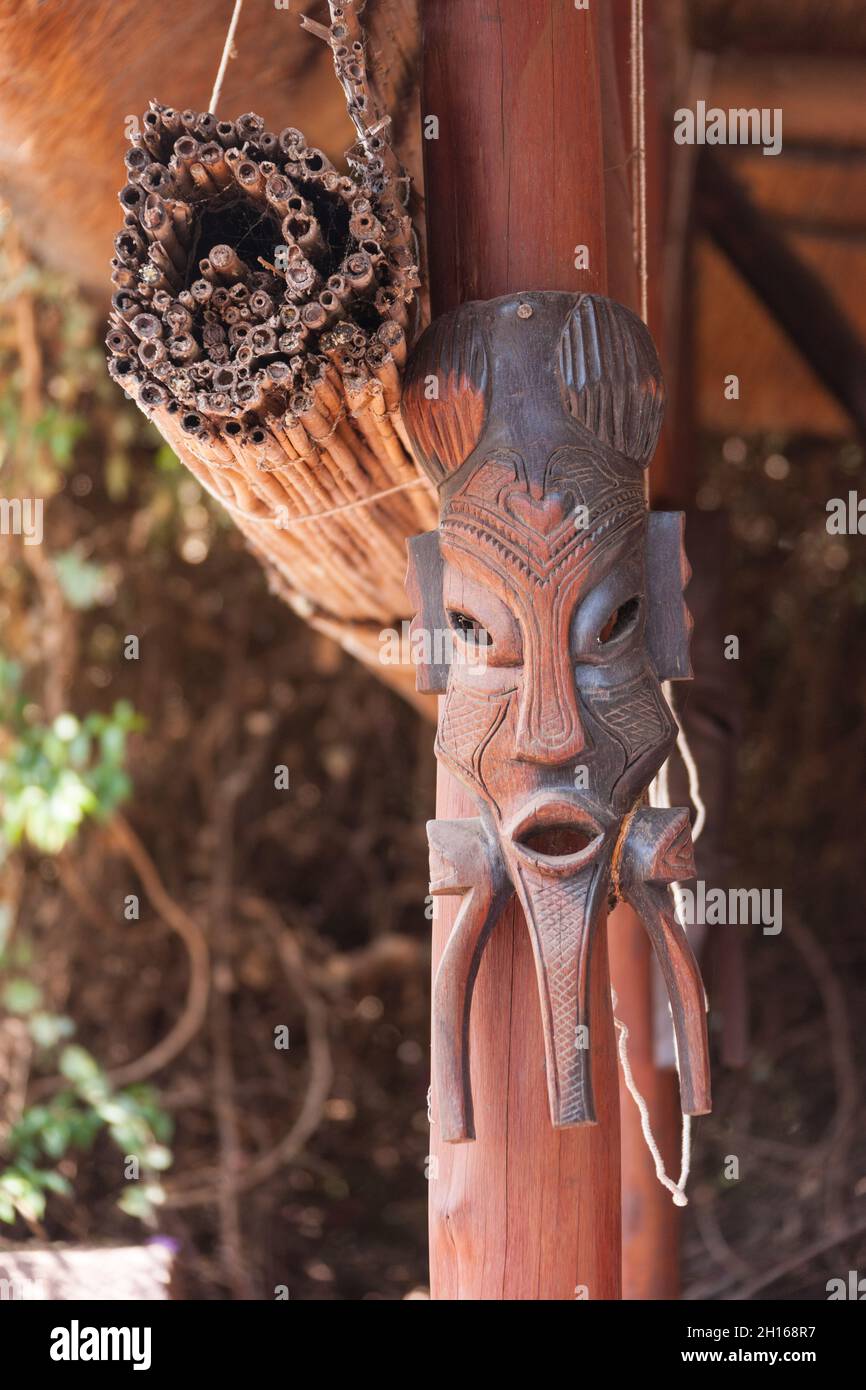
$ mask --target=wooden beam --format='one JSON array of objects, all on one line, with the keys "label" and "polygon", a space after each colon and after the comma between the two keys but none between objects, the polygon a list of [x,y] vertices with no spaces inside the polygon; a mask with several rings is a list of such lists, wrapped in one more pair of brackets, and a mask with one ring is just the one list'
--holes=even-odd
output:
[{"label": "wooden beam", "polygon": [[[677,508],[691,500],[694,451],[676,448],[677,334],[666,321],[665,242],[672,142],[663,127],[664,98],[661,89],[670,55],[663,51],[655,12],[647,11],[644,61],[646,90],[647,320],[662,363],[668,402],[665,420],[648,480],[655,505]],[[623,1278],[622,1295],[625,1300],[671,1299],[680,1296],[679,1261],[680,1214],[656,1176],[654,1164],[643,1136],[638,1109],[620,1076]],[[669,1171],[678,1163],[680,1117],[677,1073],[656,1067],[654,1055],[653,957],[644,926],[629,904],[619,903],[609,919],[610,976],[618,997],[617,1013],[629,1029],[629,1057],[635,1081],[648,1106],[655,1135]],[[608,169],[636,172],[634,160],[627,160],[633,132],[625,118],[617,123],[609,112],[615,94],[624,118],[629,111],[632,85],[636,80],[631,49],[631,5],[620,0],[611,9],[616,81],[605,75],[605,133],[609,146],[604,159]],[[611,216],[612,198],[608,191],[608,232],[611,296],[640,313],[640,290],[633,255],[616,276],[612,244],[623,244],[622,226],[628,226],[632,215],[631,196],[615,227]]]},{"label": "wooden beam", "polygon": [[[607,281],[597,10],[577,10],[571,0],[462,0],[422,0],[422,120],[438,119],[438,138],[425,139],[425,181],[431,293],[434,315],[473,298],[490,298],[520,290],[605,290]],[[591,1024],[597,1126],[553,1130],[548,1111],[537,984],[528,931],[519,908],[508,909],[482,959],[473,1002],[471,1033],[476,1136],[474,1144],[444,1145],[438,1136],[434,1093],[430,1170],[431,1291],[433,1299],[612,1299],[620,1296],[620,1221],[618,1097],[605,933],[601,927],[594,955]],[[445,819],[477,815],[472,798],[439,766],[436,817]],[[434,974],[459,903],[438,898],[433,937]],[[578,269],[576,247],[588,250],[588,268]]]},{"label": "wooden beam", "polygon": [[760,107],[771,110],[779,108],[783,111],[783,156],[796,147],[808,144],[841,148],[863,147],[863,61],[856,57],[821,57],[810,51],[809,56],[748,55],[740,52],[723,54],[712,64],[707,105],[726,109],[755,107],[760,93]]},{"label": "wooden beam", "polygon": [[861,434],[866,434],[866,347],[819,276],[800,258],[783,235],[753,202],[724,159],[705,147],[698,162],[696,191],[698,216],[710,236],[775,319],[816,374],[852,418]]},{"label": "wooden beam", "polygon": [[[434,316],[457,304],[522,289],[604,291],[606,284],[605,216],[597,26],[594,14],[576,10],[571,0],[517,0],[501,5],[489,0],[424,0],[422,7],[422,118],[436,116],[439,138],[424,140],[425,188],[430,287]],[[589,246],[589,270],[575,269],[575,246]]]}]

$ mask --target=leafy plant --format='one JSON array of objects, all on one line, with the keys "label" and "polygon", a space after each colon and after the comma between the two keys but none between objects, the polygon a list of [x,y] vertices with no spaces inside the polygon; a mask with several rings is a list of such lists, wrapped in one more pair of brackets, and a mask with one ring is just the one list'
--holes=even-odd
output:
[{"label": "leafy plant", "polygon": [[[168,1145],[173,1129],[171,1118],[160,1108],[155,1092],[147,1086],[132,1086],[116,1091],[92,1055],[82,1046],[69,1042],[59,1050],[59,1071],[69,1084],[46,1103],[29,1107],[8,1134],[3,1150],[9,1164],[0,1170],[0,1221],[11,1224],[19,1215],[31,1223],[43,1219],[49,1194],[72,1196],[70,1179],[61,1171],[75,1151],[88,1152],[102,1131],[107,1134],[127,1161],[137,1160],[135,1178],[118,1200],[118,1205],[126,1214],[150,1224],[165,1196],[159,1175],[171,1165],[173,1155]],[[29,1021],[31,1035],[38,1046],[50,1038],[49,1049],[75,1030],[71,1020],[63,1016],[32,1012]]]},{"label": "leafy plant", "polygon": [[[101,485],[113,503],[134,492],[133,545],[174,546],[186,529],[212,527],[199,503],[181,501],[180,485],[187,477],[153,428],[109,379],[91,312],[63,278],[29,264],[4,210],[0,210],[0,468],[8,495],[57,500],[45,538],[48,559],[68,608],[83,612],[114,599],[116,565],[102,563],[93,536],[81,537],[79,500]],[[7,901],[0,900],[0,1009],[15,1036],[25,1029],[46,1070],[60,1074],[59,1088],[50,1100],[28,1107],[0,1143],[0,1221],[40,1221],[51,1194],[70,1196],[77,1156],[106,1138],[136,1163],[138,1181],[118,1182],[125,1190],[118,1204],[131,1216],[150,1222],[162,1195],[159,1175],[171,1164],[171,1122],[148,1087],[115,1088],[94,1057],[75,1041],[74,1020],[49,1008],[50,965],[41,977],[38,945],[16,926],[19,899],[14,887]],[[131,792],[125,767],[128,735],[144,725],[129,702],[120,700],[110,712],[46,719],[25,693],[23,668],[0,654],[0,871],[14,850],[30,846],[45,856],[61,853],[88,821],[109,817]],[[7,650],[24,651],[32,631],[32,580],[25,565],[7,565],[0,574],[0,600],[6,613],[4,639]],[[37,338],[38,351],[25,363],[23,333]]]},{"label": "leafy plant", "polygon": [[[0,1222],[12,1223],[19,1215],[32,1223],[42,1219],[49,1194],[73,1195],[69,1180],[61,1168],[74,1151],[89,1151],[100,1133],[106,1133],[127,1158],[136,1160],[136,1177],[117,1203],[128,1215],[150,1223],[163,1194],[158,1175],[171,1164],[171,1119],[159,1108],[155,1092],[145,1086],[116,1090],[91,1053],[70,1040],[76,1030],[71,1018],[44,1010],[41,987],[28,974],[33,955],[26,937],[8,941],[10,925],[0,907],[0,1004],[7,1013],[24,1019],[34,1044],[44,1055],[56,1054],[58,1070],[68,1083],[48,1102],[28,1108],[6,1138],[3,1150],[8,1165],[0,1169]],[[81,720],[66,712],[49,723],[33,719],[23,690],[21,668],[0,655],[0,860],[14,847],[26,842],[44,853],[57,854],[67,845],[87,817],[105,818],[130,794],[131,786],[125,765],[127,735],[144,724],[128,701],[117,702],[110,714],[91,713]]]},{"label": "leafy plant", "polygon": [[84,559],[77,546],[56,555],[52,561],[64,596],[72,608],[82,611],[88,610],[100,602],[110,588],[106,567]]},{"label": "leafy plant", "polygon": [[81,720],[66,712],[49,723],[29,720],[26,698],[21,691],[21,668],[0,656],[0,863],[11,848],[26,842],[47,854],[60,853],[88,816],[104,820],[131,792],[131,783],[124,766],[128,734],[144,727],[129,701],[118,701],[110,714],[92,713]]}]

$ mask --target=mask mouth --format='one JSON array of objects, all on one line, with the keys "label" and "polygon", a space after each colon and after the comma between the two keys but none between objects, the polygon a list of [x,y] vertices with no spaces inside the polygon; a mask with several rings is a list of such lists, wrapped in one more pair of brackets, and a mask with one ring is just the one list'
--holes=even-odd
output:
[{"label": "mask mouth", "polygon": [[509,827],[508,836],[519,856],[528,863],[542,869],[573,871],[589,865],[594,861],[604,841],[603,827],[582,806],[560,797],[535,800],[528,809],[521,811],[516,821]]}]

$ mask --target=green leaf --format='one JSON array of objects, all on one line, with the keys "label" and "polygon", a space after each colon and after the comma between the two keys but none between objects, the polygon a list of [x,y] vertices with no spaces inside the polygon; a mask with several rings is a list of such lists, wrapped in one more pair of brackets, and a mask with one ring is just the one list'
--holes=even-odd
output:
[{"label": "green leaf", "polygon": [[16,1201],[21,1197],[27,1195],[31,1185],[17,1168],[9,1168],[0,1177],[0,1190],[4,1191]]},{"label": "green leaf", "polygon": [[100,1115],[105,1123],[111,1125],[119,1125],[128,1121],[131,1117],[130,1107],[124,1104],[120,1098],[110,1096],[107,1101],[100,1106]]},{"label": "green leaf", "polygon": [[16,1200],[15,1204],[20,1214],[28,1220],[33,1222],[40,1221],[44,1215],[46,1207],[46,1199],[44,1193],[31,1184],[27,1193]]},{"label": "green leaf", "polygon": [[128,493],[133,474],[130,457],[128,453],[115,449],[107,456],[104,467],[104,478],[106,490],[111,501],[115,503],[124,500]]},{"label": "green leaf", "polygon": [[64,1048],[60,1057],[60,1070],[63,1075],[77,1086],[100,1079],[102,1074],[98,1064],[89,1052],[81,1046],[73,1044]]},{"label": "green leaf", "polygon": [[10,1132],[9,1139],[10,1147],[15,1147],[20,1141],[24,1137],[38,1133],[42,1126],[50,1121],[52,1112],[47,1106],[41,1105],[27,1108],[17,1123]]},{"label": "green leaf", "polygon": [[96,1135],[102,1126],[102,1121],[95,1110],[89,1109],[75,1112],[70,1118],[70,1125],[72,1136],[72,1141],[76,1147],[86,1150],[90,1148]]},{"label": "green leaf", "polygon": [[65,1123],[59,1120],[53,1120],[45,1124],[40,1135],[42,1146],[47,1156],[56,1159],[62,1158],[69,1148],[72,1137],[72,1126],[67,1122]]},{"label": "green leaf", "polygon": [[54,720],[52,727],[54,734],[63,742],[70,743],[80,731],[79,721],[72,715],[68,713],[63,713]]},{"label": "green leaf", "polygon": [[165,1171],[170,1167],[173,1161],[172,1151],[164,1145],[152,1144],[142,1152],[142,1162],[145,1167],[157,1171]]},{"label": "green leaf", "polygon": [[156,451],[154,461],[156,469],[161,472],[171,474],[177,474],[182,471],[182,467],[175,453],[168,445],[163,443]]},{"label": "green leaf", "polygon": [[75,443],[86,431],[86,423],[82,418],[72,415],[53,406],[49,406],[37,421],[33,428],[34,437],[47,443],[55,462],[62,468],[71,461]]},{"label": "green leaf", "polygon": [[149,1197],[146,1189],[139,1185],[130,1185],[120,1198],[117,1204],[120,1209],[128,1215],[138,1220],[147,1221],[155,1216],[154,1206]]},{"label": "green leaf", "polygon": [[107,762],[118,763],[122,761],[125,752],[126,736],[125,730],[120,724],[112,723],[103,730],[100,737],[100,749],[103,757]]},{"label": "green leaf", "polygon": [[6,1193],[19,1213],[27,1219],[33,1221],[39,1221],[45,1213],[46,1200],[44,1195],[28,1176],[16,1169],[9,1169],[0,1178],[0,1193]]},{"label": "green leaf", "polygon": [[150,1132],[145,1122],[139,1118],[130,1118],[120,1124],[110,1124],[109,1129],[112,1139],[120,1150],[124,1153],[135,1154],[141,1151],[148,1143],[150,1139]]},{"label": "green leaf", "polygon": [[0,692],[4,695],[18,692],[22,682],[23,670],[21,665],[0,654]]},{"label": "green leaf", "polygon": [[85,730],[81,730],[69,744],[67,754],[70,766],[78,770],[84,768],[88,762],[91,754],[91,737]]},{"label": "green leaf", "polygon": [[62,1015],[41,1012],[33,1014],[29,1022],[29,1030],[32,1037],[39,1047],[47,1049],[55,1046],[64,1038],[72,1036],[75,1031],[75,1025],[72,1019]]},{"label": "green leaf", "polygon": [[105,592],[107,584],[107,573],[104,567],[92,563],[84,559],[77,550],[73,548],[57,555],[53,561],[60,585],[67,600],[72,607],[82,611],[94,607],[101,599]]},{"label": "green leaf", "polygon": [[38,1170],[37,1179],[42,1188],[60,1195],[72,1196],[72,1187],[68,1180],[61,1174],[55,1170]]},{"label": "green leaf", "polygon": [[25,1015],[32,1013],[40,1005],[42,998],[42,993],[38,986],[28,979],[18,978],[8,982],[3,989],[2,998],[5,1007],[14,1014]]},{"label": "green leaf", "polygon": [[8,903],[0,902],[0,953],[4,950],[12,927],[14,922],[13,912],[11,907]]}]

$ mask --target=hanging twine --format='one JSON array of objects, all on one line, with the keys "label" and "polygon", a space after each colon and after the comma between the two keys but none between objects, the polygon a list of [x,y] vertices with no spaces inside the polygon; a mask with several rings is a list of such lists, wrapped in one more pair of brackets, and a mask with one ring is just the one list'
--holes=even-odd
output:
[{"label": "hanging twine", "polygon": [[[275,525],[280,531],[288,531],[297,526],[329,518],[358,509],[369,507],[390,496],[412,488],[426,485],[426,479],[419,476],[362,497],[319,511],[286,518],[259,515],[247,511],[210,486],[197,474],[198,479],[212,497],[231,514],[240,519],[260,525]],[[212,115],[216,113],[229,60],[235,56],[234,40],[244,0],[236,0],[230,20],[208,108]],[[302,26],[317,32],[329,42],[328,30],[302,17]],[[343,409],[328,434],[316,438],[315,445],[320,445],[334,434],[346,413]],[[311,450],[305,457],[311,457],[316,450]],[[378,130],[378,126],[371,129],[371,135]]]},{"label": "hanging twine", "polygon": [[223,50],[208,109],[211,114],[216,114],[217,107],[221,94],[222,87],[229,60],[233,53],[233,43],[238,22],[243,5],[243,0],[236,0],[234,8],[229,25]]},{"label": "hanging twine", "polygon": [[[630,1064],[627,1048],[629,1033],[625,1024],[614,1015],[618,1054],[626,1086],[639,1111],[643,1137],[653,1160],[657,1179],[671,1193],[674,1205],[685,1206],[688,1202],[685,1192],[690,1170],[691,1148],[691,1116],[682,1115],[681,1166],[679,1181],[675,1183],[667,1175],[662,1157],[651,1128],[648,1107],[636,1084]],[[677,724],[677,746],[688,773],[690,798],[695,808],[696,816],[692,834],[693,843],[698,839],[706,821],[706,809],[700,793],[699,773],[681,722],[673,706],[671,682],[663,683],[663,693]],[[666,761],[650,789],[650,801],[653,806],[670,808],[669,781],[668,774],[669,760]],[[679,913],[679,884],[675,883],[671,886],[675,918],[682,927]],[[613,1004],[616,1009],[616,994],[611,989]],[[674,1036],[675,1056],[677,1042]]]},{"label": "hanging twine", "polygon": [[[352,510],[367,508],[387,497],[420,486],[429,486],[426,479],[420,476],[330,508],[286,518],[276,515],[263,516],[247,511],[223,495],[197,470],[193,470],[200,485],[228,512],[238,518],[264,526],[273,526],[282,531],[288,531],[296,526],[330,518]],[[198,457],[188,448],[185,453],[193,453],[193,457]]]},{"label": "hanging twine", "polygon": [[[631,0],[630,53],[631,162],[633,253],[638,272],[640,289],[640,317],[647,324],[648,308],[647,226],[644,45],[643,0]],[[646,470],[643,477],[643,488],[645,499],[649,504],[649,476]]]},{"label": "hanging twine", "polygon": [[330,517],[355,509],[368,507],[385,498],[415,487],[427,485],[427,480],[421,477],[417,477],[366,496],[322,511],[300,515],[280,524],[278,529],[287,530],[297,525]]},{"label": "hanging twine", "polygon": [[[696,843],[704,828],[706,820],[706,807],[701,795],[699,771],[686,736],[684,728],[674,706],[671,681],[665,681],[662,687],[663,694],[677,725],[676,747],[683,761],[688,776],[689,796],[695,810],[695,820],[692,829],[692,843]],[[653,806],[670,808],[669,777],[670,758],[661,768],[657,777],[650,786],[650,801]]]},{"label": "hanging twine", "polygon": [[[638,1088],[633,1075],[627,1050],[629,1034],[628,1027],[614,1015],[614,1022],[617,1035],[617,1050],[626,1086],[639,1111],[642,1133],[648,1149],[653,1159],[657,1179],[672,1195],[673,1204],[683,1207],[689,1204],[684,1190],[690,1173],[691,1146],[691,1117],[683,1115],[680,1170],[680,1176],[677,1184],[667,1175],[662,1157],[651,1128],[648,1106]],[[615,1012],[617,1004],[616,992],[611,988],[612,1004]]]},{"label": "hanging twine", "polygon": [[[634,255],[639,277],[641,317],[646,324],[648,316],[647,218],[644,12],[643,0],[631,0],[630,56],[631,74],[630,90],[632,165],[632,215]],[[675,1206],[687,1206],[685,1188],[689,1177],[691,1153],[691,1116],[682,1115],[682,1130],[680,1176],[676,1183],[667,1175],[662,1157],[651,1128],[648,1107],[636,1084],[628,1056],[629,1029],[615,1014],[617,999],[612,987],[617,1050],[625,1084],[639,1111],[643,1137],[654,1163],[657,1180],[671,1193]],[[687,769],[690,797],[697,812],[691,838],[696,842],[705,824],[706,810],[700,793],[699,774],[682,725],[673,708],[670,682],[664,682],[663,692],[677,724],[677,748]],[[667,759],[650,788],[649,799],[652,806],[670,807],[668,783],[669,760]],[[624,838],[622,829],[614,855],[612,873],[614,887],[618,889],[618,857]],[[680,925],[678,893],[679,885],[675,883],[672,887],[675,916]],[[649,502],[648,475],[644,476],[645,496]],[[634,807],[622,826],[625,831],[634,813]]]},{"label": "hanging twine", "polygon": [[636,160],[632,175],[633,228],[634,252],[640,280],[640,311],[642,320],[647,323],[648,313],[647,219],[646,164],[645,72],[644,59],[644,23],[643,0],[631,0],[631,22],[630,45],[631,73],[630,93],[631,101],[631,135],[632,153]]}]

